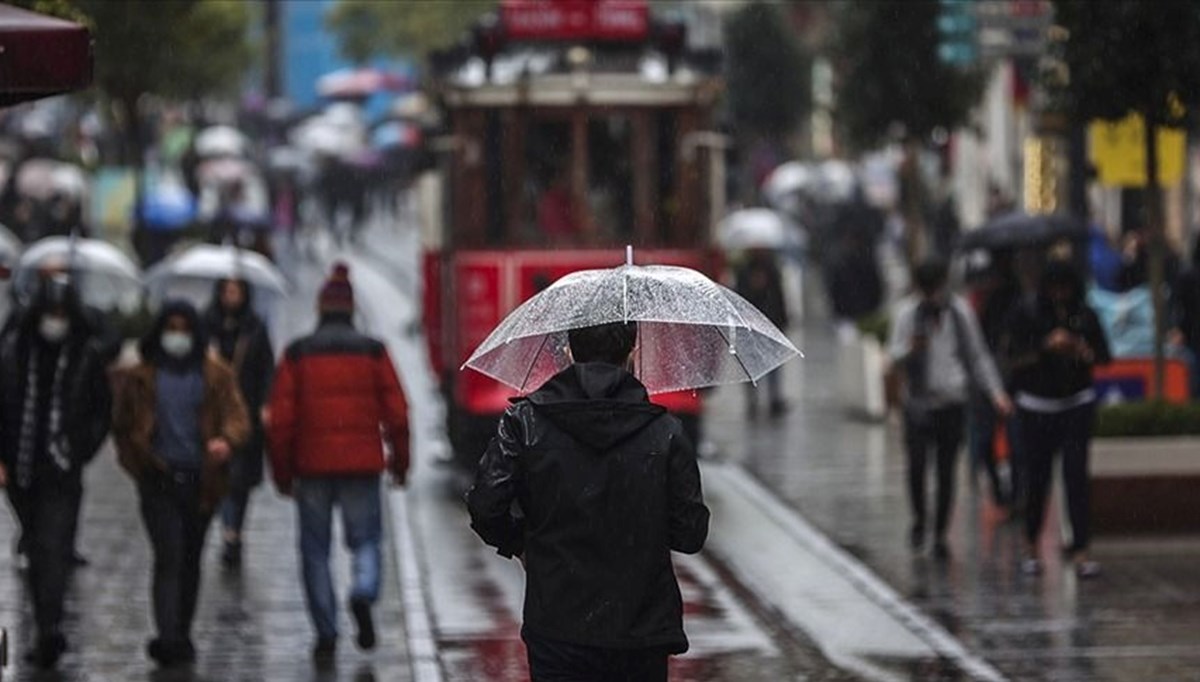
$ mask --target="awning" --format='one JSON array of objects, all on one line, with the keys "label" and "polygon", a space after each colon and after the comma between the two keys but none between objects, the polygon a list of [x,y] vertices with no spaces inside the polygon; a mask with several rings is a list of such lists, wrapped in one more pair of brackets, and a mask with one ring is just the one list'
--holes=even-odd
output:
[{"label": "awning", "polygon": [[88,87],[92,78],[92,42],[88,29],[78,24],[0,3],[0,107]]}]

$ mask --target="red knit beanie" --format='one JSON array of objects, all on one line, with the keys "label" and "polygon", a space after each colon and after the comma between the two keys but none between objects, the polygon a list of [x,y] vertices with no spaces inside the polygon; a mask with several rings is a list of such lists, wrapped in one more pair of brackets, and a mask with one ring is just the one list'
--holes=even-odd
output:
[{"label": "red knit beanie", "polygon": [[348,277],[349,273],[348,266],[343,262],[339,262],[334,265],[331,273],[320,291],[318,298],[318,310],[320,314],[340,314],[353,315],[355,306],[353,290]]}]

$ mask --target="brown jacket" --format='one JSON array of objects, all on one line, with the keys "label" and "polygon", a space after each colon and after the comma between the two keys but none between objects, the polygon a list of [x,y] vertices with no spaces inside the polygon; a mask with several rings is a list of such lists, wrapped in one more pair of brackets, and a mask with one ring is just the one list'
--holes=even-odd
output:
[{"label": "brown jacket", "polygon": [[[114,381],[115,393],[112,429],[120,465],[138,482],[151,470],[165,470],[166,464],[153,451],[156,405],[155,365],[143,361],[134,366],[118,371]],[[210,353],[205,358],[203,370],[206,394],[200,409],[200,432],[204,442],[217,437],[224,438],[233,449],[245,443],[250,431],[249,417],[234,373],[227,364]],[[228,463],[214,461],[206,453],[201,478],[201,509],[210,513],[226,492],[228,481]]]}]

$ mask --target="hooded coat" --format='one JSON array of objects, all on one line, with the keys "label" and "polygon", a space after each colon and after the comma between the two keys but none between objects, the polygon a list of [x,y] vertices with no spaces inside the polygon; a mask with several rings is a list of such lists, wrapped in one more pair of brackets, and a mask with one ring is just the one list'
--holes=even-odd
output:
[{"label": "hooded coat", "polygon": [[263,477],[265,436],[260,412],[268,400],[275,367],[275,360],[267,327],[253,311],[251,287],[242,282],[245,301],[240,309],[227,316],[219,305],[221,289],[226,280],[220,280],[215,284],[212,305],[206,312],[204,322],[211,339],[211,345],[234,370],[250,418],[251,432],[244,446],[240,448],[231,463],[231,485],[235,488],[250,489],[261,482]]},{"label": "hooded coat", "polygon": [[[62,346],[68,356],[63,389],[63,430],[68,442],[72,466],[64,475],[77,479],[86,463],[94,457],[109,432],[112,400],[106,369],[109,352],[101,330],[80,301],[74,289],[67,289],[62,305],[70,322],[70,331]],[[21,435],[23,407],[27,388],[29,355],[41,345],[38,326],[42,315],[50,306],[46,287],[41,287],[28,308],[15,314],[19,315],[0,338],[0,459],[12,475],[15,471]]]},{"label": "hooded coat", "polygon": [[[209,350],[200,317],[192,305],[182,302],[171,302],[164,305],[151,330],[140,342],[141,362],[118,373],[114,383],[116,387],[113,414],[113,434],[120,464],[132,478],[139,481],[154,471],[166,471],[168,467],[161,457],[153,451],[156,423],[156,378],[159,365],[170,362],[180,362],[199,367],[203,375],[204,395],[198,415],[202,444],[213,438],[224,438],[234,450],[246,442],[250,430],[249,417],[234,374],[230,367]],[[218,462],[205,452],[200,481],[201,494],[200,507],[207,514],[227,492],[229,468],[226,462]],[[188,319],[193,335],[193,349],[189,356],[181,360],[173,360],[161,348],[161,338],[167,319],[175,314]]]},{"label": "hooded coat", "polygon": [[[1093,386],[1093,367],[1110,363],[1111,355],[1107,338],[1096,314],[1085,302],[1083,280],[1069,264],[1050,263],[1042,275],[1036,297],[1014,308],[1006,326],[1008,336],[1002,340],[1012,371],[1013,392],[1049,399],[1065,399]],[[1081,338],[1092,351],[1091,361],[1046,349],[1046,340],[1053,331],[1061,328]],[[1057,304],[1050,297],[1050,289],[1060,285],[1070,288],[1071,296],[1065,303]]]},{"label": "hooded coat", "polygon": [[678,420],[650,401],[643,385],[625,370],[603,363],[577,363],[555,375],[533,394],[514,403],[501,418],[497,434],[483,456],[467,500],[474,530],[503,556],[522,556],[527,573],[523,626],[536,636],[588,646],[622,649],[653,648],[681,654],[689,648],[682,624],[682,600],[671,562],[671,550],[694,554],[702,548],[708,532],[709,511],[704,505],[696,456]]}]

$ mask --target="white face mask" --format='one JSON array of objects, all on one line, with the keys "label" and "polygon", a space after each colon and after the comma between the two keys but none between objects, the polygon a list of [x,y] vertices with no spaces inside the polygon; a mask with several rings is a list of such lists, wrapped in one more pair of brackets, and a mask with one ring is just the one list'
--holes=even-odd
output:
[{"label": "white face mask", "polygon": [[191,334],[187,332],[169,331],[162,334],[160,343],[164,352],[170,356],[177,359],[182,359],[191,353],[193,346],[193,340]]},{"label": "white face mask", "polygon": [[56,315],[43,315],[40,320],[38,329],[40,334],[44,340],[50,343],[58,343],[64,340],[67,336],[70,330],[70,323],[67,318]]}]

